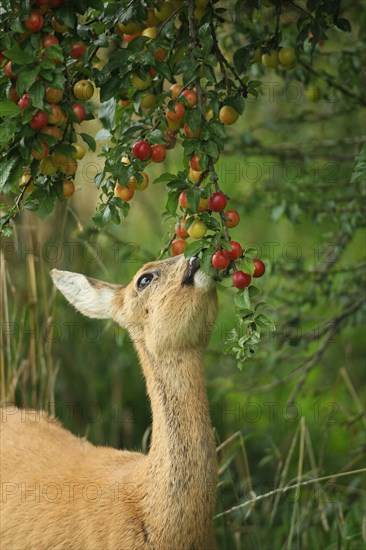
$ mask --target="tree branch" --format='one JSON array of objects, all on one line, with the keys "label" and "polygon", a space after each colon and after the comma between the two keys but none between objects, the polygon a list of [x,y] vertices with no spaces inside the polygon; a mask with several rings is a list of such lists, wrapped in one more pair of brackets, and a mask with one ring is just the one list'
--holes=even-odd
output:
[{"label": "tree branch", "polygon": [[243,97],[247,97],[247,86],[241,78],[236,70],[227,60],[223,54],[221,50],[217,38],[216,31],[212,18],[210,24],[210,29],[212,34],[213,42],[213,49],[217,56],[219,63],[221,71],[224,77],[226,86],[228,93],[230,92],[230,86],[227,75],[226,68],[228,68],[234,76],[234,78],[238,81],[240,90],[242,93]]},{"label": "tree branch", "polygon": [[[195,61],[195,57],[193,51],[198,44],[194,12],[195,6],[194,0],[189,0],[188,6],[189,26],[189,37],[191,56],[193,61]],[[203,96],[199,77],[196,77],[195,82],[197,97],[197,105],[203,120],[206,119],[202,96]],[[221,191],[219,185],[218,176],[214,167],[213,160],[210,156],[209,159],[209,169],[211,177],[215,187],[216,192]],[[220,216],[223,234],[228,243],[230,240],[228,229],[226,225],[224,213],[221,210]]]},{"label": "tree branch", "polygon": [[287,404],[290,404],[294,402],[296,397],[303,387],[308,376],[313,367],[317,364],[330,344],[334,341],[334,336],[341,324],[349,317],[361,308],[366,303],[366,299],[364,296],[362,299],[349,305],[344,312],[333,319],[330,323],[327,336],[322,344],[317,351],[303,366],[303,372],[301,378],[287,400]]},{"label": "tree branch", "polygon": [[317,71],[307,63],[300,59],[299,60],[299,64],[303,66],[307,71],[316,76],[325,80],[327,84],[335,89],[339,90],[343,94],[349,97],[358,101],[362,105],[366,105],[366,98],[359,96],[347,88],[340,84],[335,81],[331,76],[324,72],[319,72]]}]

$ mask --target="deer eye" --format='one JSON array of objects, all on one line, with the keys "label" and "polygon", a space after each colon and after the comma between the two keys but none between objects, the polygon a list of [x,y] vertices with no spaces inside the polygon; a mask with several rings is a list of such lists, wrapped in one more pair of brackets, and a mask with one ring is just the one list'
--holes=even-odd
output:
[{"label": "deer eye", "polygon": [[140,292],[141,291],[147,287],[151,282],[154,278],[154,275],[149,273],[148,273],[139,277],[138,281],[137,282],[137,288]]}]

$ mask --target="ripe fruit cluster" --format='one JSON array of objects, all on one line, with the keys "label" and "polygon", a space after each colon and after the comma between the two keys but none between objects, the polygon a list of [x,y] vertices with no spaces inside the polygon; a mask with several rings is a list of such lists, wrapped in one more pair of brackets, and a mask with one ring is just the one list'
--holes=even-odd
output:
[{"label": "ripe fruit cluster", "polygon": [[145,140],[139,140],[132,145],[132,150],[133,156],[137,159],[141,161],[146,161],[150,160],[156,163],[160,163],[164,161],[166,156],[166,148],[161,144],[157,144],[151,145]]},{"label": "ripe fruit cluster", "polygon": [[[166,102],[158,113],[159,122],[154,125],[160,127],[164,133],[164,141],[153,144],[149,142],[149,134],[138,140],[132,145],[130,158],[135,166],[136,161],[141,164],[138,170],[143,170],[146,162],[162,162],[166,157],[166,151],[174,147],[179,134],[184,138],[192,139],[200,137],[200,128],[190,122],[201,117],[198,101],[198,95],[194,85],[183,86],[180,82],[173,81],[169,89],[162,94]],[[143,48],[152,52],[158,63],[166,59],[168,53],[157,41],[162,28],[158,26],[172,15],[176,9],[181,9],[184,3],[179,0],[168,0],[154,9],[148,7],[148,18],[142,22],[117,23],[113,30],[121,39],[119,45],[124,48],[140,37],[148,39],[140,42]],[[118,105],[129,114],[134,111],[139,115],[142,110],[153,109],[157,102],[156,85],[160,76],[154,66],[141,67],[138,73],[132,72],[129,89],[124,91]],[[199,201],[197,212],[220,212],[224,216],[227,227],[234,227],[239,221],[239,214],[235,211],[224,212],[227,199],[222,192],[221,196],[214,196],[209,206],[209,198],[203,194]],[[207,233],[207,225],[203,219],[191,217],[185,238],[175,239],[172,243],[172,254],[178,254],[187,246],[184,241],[188,236],[198,240]],[[205,177],[204,173],[207,169],[207,157],[201,164],[199,155],[191,155],[188,178],[199,186]],[[239,114],[231,104],[223,101],[216,113],[217,118],[223,125],[231,125],[238,120]],[[131,186],[128,181],[120,181],[118,176],[118,184],[124,187],[123,192],[116,184],[115,193],[127,203],[134,195],[126,190]],[[203,13],[195,13],[199,20],[207,8],[208,2],[201,0],[197,6]],[[179,199],[179,203],[184,210],[189,207],[184,191]],[[206,120],[214,118],[214,112],[209,106],[206,110]],[[206,98],[202,97],[203,102],[206,103]]]},{"label": "ripe fruit cluster", "polygon": [[[173,257],[183,253],[187,246],[187,239],[190,237],[194,239],[202,239],[206,234],[208,230],[206,223],[195,214],[191,215],[185,211],[189,210],[189,205],[187,197],[187,191],[181,191],[179,198],[179,205],[185,213],[183,218],[176,223],[175,232],[177,238],[173,239],[171,244]],[[240,220],[239,213],[235,210],[225,210],[228,200],[226,195],[220,191],[215,191],[208,199],[202,196],[197,207],[198,213],[207,211],[211,213],[220,213],[225,224],[229,228],[237,226]],[[211,258],[211,264],[216,270],[228,272],[232,266],[235,266],[235,261],[243,259],[243,248],[239,242],[231,240],[228,244],[228,248],[222,246],[214,252]],[[259,259],[253,259],[253,275],[235,269],[232,280],[235,288],[242,289],[250,285],[252,277],[261,277],[265,271],[265,264]],[[199,159],[195,158],[194,162],[198,162]]]},{"label": "ripe fruit cluster", "polygon": [[[214,268],[218,270],[227,270],[232,262],[239,259],[243,256],[243,249],[239,243],[235,241],[230,241],[230,250],[224,249],[220,249],[213,254],[211,261]],[[260,259],[256,258],[253,261],[253,275],[238,270],[234,272],[233,279],[233,284],[237,289],[242,289],[250,285],[252,277],[257,278],[261,277],[265,272],[265,264]]]},{"label": "ripe fruit cluster", "polygon": [[[165,129],[165,143],[151,145],[147,139],[141,139],[132,144],[132,157],[138,161],[145,163],[152,162],[161,162],[166,157],[166,150],[174,147],[176,140],[176,136],[181,130],[184,137],[190,139],[198,138],[201,132],[200,128],[191,128],[187,122],[189,113],[198,115],[198,104],[197,92],[195,88],[185,88],[178,82],[172,84],[166,94],[167,103],[165,109],[165,116],[162,122]],[[173,256],[181,254],[187,246],[186,238],[202,239],[209,229],[205,219],[200,217],[200,213],[219,213],[225,227],[232,228],[239,224],[240,216],[236,210],[226,210],[227,198],[223,192],[217,191],[210,196],[200,195],[197,206],[197,212],[190,207],[187,195],[190,185],[188,181],[187,190],[181,192],[178,201],[180,206],[185,213],[176,228],[176,238],[171,241],[171,250]],[[138,75],[132,75],[131,80],[132,87],[138,92],[145,91],[140,100],[140,107],[150,109],[156,102],[152,87],[154,76],[153,71],[149,70],[143,78]],[[209,160],[207,156],[203,157],[197,154],[192,154],[189,163],[189,178],[198,188],[207,175],[207,167]],[[230,125],[238,120],[239,114],[231,105],[223,103],[217,114],[217,118],[223,125]],[[115,194],[127,202],[133,197],[133,193],[128,190],[131,186],[128,182],[123,182],[123,190],[120,185],[115,187]],[[124,41],[130,42],[140,35],[136,28],[131,26],[128,30],[128,36],[124,33]],[[141,35],[154,38],[157,33],[149,28],[142,31]],[[206,119],[210,120],[215,116],[211,108],[206,110]],[[127,98],[120,101],[120,106],[124,108],[132,104]],[[218,159],[211,159],[215,163]]]},{"label": "ripe fruit cluster", "polygon": [[[221,191],[217,190],[208,196],[202,191],[195,208],[190,203],[188,193],[191,188],[188,184],[187,189],[180,193],[178,200],[179,205],[183,211],[183,216],[177,223],[175,229],[176,238],[171,241],[171,252],[173,256],[181,254],[188,247],[187,238],[198,240],[203,239],[206,235],[209,228],[206,222],[207,220],[202,214],[210,216],[216,213],[219,214],[222,224],[228,229],[236,227],[239,223],[240,216],[237,210],[226,209],[229,198]],[[188,109],[197,109],[197,94],[195,89],[184,89],[181,84],[175,83],[170,87],[169,96],[170,100],[165,110],[165,116],[168,132],[177,133],[182,127],[184,136],[189,139],[200,137],[200,129],[193,130],[184,120]],[[211,260],[212,265],[216,270],[228,271],[235,261],[240,259],[243,255],[243,250],[240,244],[235,241],[230,241],[231,250],[221,248],[213,253]],[[189,177],[197,189],[207,175],[209,158],[193,152],[189,161]],[[132,152],[135,158],[144,162],[154,160],[153,147],[145,140],[139,140],[132,146]],[[238,119],[239,115],[235,109],[229,105],[223,105],[218,114],[218,118],[222,124],[231,125]],[[246,285],[236,270],[233,277],[233,283],[238,289],[250,285],[251,275],[245,274]],[[206,118],[210,119],[215,115],[206,112]],[[218,158],[210,158],[213,163],[217,162]]]},{"label": "ripe fruit cluster", "polygon": [[114,188],[114,196],[120,199],[125,202],[129,202],[134,196],[135,191],[143,191],[148,187],[149,183],[149,178],[145,171],[141,171],[135,175],[130,177],[124,185],[117,183]]},{"label": "ripe fruit cluster", "polygon": [[[125,202],[129,202],[134,196],[135,190],[141,191],[146,189],[149,184],[149,178],[147,173],[142,170],[138,170],[135,174],[131,176],[122,183],[124,184],[116,183],[114,190],[114,196]],[[163,162],[166,157],[166,147],[161,144],[156,144],[150,145],[148,141],[144,140],[138,140],[133,145],[131,149],[132,155],[136,160],[147,164],[148,162],[159,163]],[[125,156],[126,157],[122,157],[122,164],[129,166],[131,163],[130,158]]]},{"label": "ripe fruit cluster", "polygon": [[[85,102],[92,98],[95,92],[94,85],[88,80],[79,78],[77,64],[86,58],[87,45],[79,39],[74,39],[75,35],[67,25],[57,20],[58,12],[53,11],[64,4],[64,0],[37,0],[30,3],[34,5],[29,12],[19,13],[18,25],[25,32],[14,33],[14,39],[22,50],[26,51],[28,46],[35,60],[34,65],[41,65],[33,87],[32,83],[20,98],[17,91],[24,89],[20,76],[23,69],[21,58],[14,61],[9,49],[9,58],[4,67],[4,72],[9,80],[7,97],[21,108],[19,122],[25,136],[24,140],[29,153],[29,160],[23,169],[25,174],[31,172],[37,185],[37,175],[52,178],[52,182],[62,186],[64,198],[69,198],[73,193],[75,188],[72,180],[63,178],[75,175],[78,160],[82,159],[85,154],[85,148],[78,143],[74,125],[79,124],[89,117]],[[28,63],[27,70],[31,72],[37,69]],[[2,50],[2,56],[7,59],[7,50]]]}]

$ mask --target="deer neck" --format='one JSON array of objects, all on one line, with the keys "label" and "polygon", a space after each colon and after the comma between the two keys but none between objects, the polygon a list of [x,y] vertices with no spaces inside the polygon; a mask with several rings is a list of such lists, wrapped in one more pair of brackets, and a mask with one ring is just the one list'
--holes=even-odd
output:
[{"label": "deer neck", "polygon": [[[195,540],[209,529],[215,501],[217,478],[217,466],[215,444],[209,413],[203,370],[203,361],[204,349],[200,348],[175,351],[160,357],[154,357],[142,346],[139,353],[145,377],[152,410],[152,439],[147,461],[147,495],[150,489],[154,504],[152,509],[156,515],[156,502],[162,503],[162,517],[156,519],[156,525],[180,526],[180,537],[184,529],[181,518],[186,518],[188,536]],[[201,534],[195,538],[193,525],[197,525]]]}]

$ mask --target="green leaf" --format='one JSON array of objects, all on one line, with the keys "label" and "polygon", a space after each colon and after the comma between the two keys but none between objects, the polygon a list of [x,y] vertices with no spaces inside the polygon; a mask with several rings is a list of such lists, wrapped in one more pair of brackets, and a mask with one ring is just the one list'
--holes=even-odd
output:
[{"label": "green leaf", "polygon": [[198,210],[199,201],[201,197],[200,189],[196,187],[192,187],[187,190],[186,195],[189,208],[194,212],[197,212]]},{"label": "green leaf", "polygon": [[76,11],[74,6],[73,3],[69,2],[65,2],[57,11],[57,18],[62,20],[62,22],[72,28],[75,27],[77,21],[76,16]]},{"label": "green leaf", "polygon": [[109,205],[106,205],[106,207],[104,209],[102,217],[102,221],[103,225],[107,225],[112,219],[112,214],[111,209]]},{"label": "green leaf", "polygon": [[187,246],[184,252],[184,256],[187,258],[197,255],[202,249],[207,247],[207,241],[203,240],[204,239],[200,239],[194,241]]},{"label": "green leaf", "polygon": [[[200,149],[201,149],[201,145],[199,141],[194,138],[191,138],[184,141],[184,152],[185,156],[189,158],[190,156]],[[199,142],[199,146],[197,145]]]},{"label": "green leaf", "polygon": [[250,309],[244,307],[240,307],[240,317],[242,318],[246,318],[246,321],[249,320],[248,318],[253,316],[253,311]]},{"label": "green leaf", "polygon": [[114,97],[116,93],[120,87],[120,81],[118,77],[116,76],[110,76],[112,77],[108,78],[106,82],[104,82],[100,88],[100,99],[102,103]]},{"label": "green leaf", "polygon": [[103,181],[104,177],[104,172],[103,172],[96,174],[94,178],[94,182],[97,188],[99,189],[100,186]]},{"label": "green leaf", "polygon": [[216,80],[215,73],[214,69],[209,65],[205,64],[203,66],[205,78],[210,82],[215,82]]},{"label": "green leaf", "polygon": [[[119,69],[124,66],[125,67],[130,61],[131,51],[126,48],[121,49],[119,48],[110,55],[109,60],[107,64],[103,69],[103,74],[108,78],[110,77],[109,73],[115,69]],[[129,79],[128,69],[126,75]]]},{"label": "green leaf", "polygon": [[20,87],[22,91],[28,91],[31,86],[35,83],[40,70],[39,66],[35,68],[30,70],[24,71],[22,71],[19,75],[17,82],[17,88],[19,91],[19,87]]},{"label": "green leaf", "polygon": [[8,143],[11,140],[15,133],[16,129],[18,125],[18,120],[13,118],[8,118],[1,122],[0,141],[0,145]]},{"label": "green leaf", "polygon": [[207,56],[206,56],[204,60],[205,64],[208,65],[213,68],[217,66],[218,62],[217,58],[215,55],[211,54]]},{"label": "green leaf", "polygon": [[217,144],[213,141],[208,141],[204,146],[204,150],[209,156],[215,158],[213,159],[217,159],[218,158],[220,153]]},{"label": "green leaf", "polygon": [[250,285],[249,290],[249,294],[250,298],[252,298],[261,293],[262,293],[262,290],[254,285]]},{"label": "green leaf", "polygon": [[110,210],[111,214],[111,219],[114,224],[119,225],[120,223],[120,217],[117,210],[116,206],[111,202],[109,205]]},{"label": "green leaf", "polygon": [[199,37],[202,47],[202,52],[204,55],[208,55],[211,51],[213,44],[213,39],[212,34],[210,30],[209,23],[206,23],[200,27],[199,32]]},{"label": "green leaf", "polygon": [[220,137],[218,138],[224,139],[226,138],[226,134],[224,126],[222,123],[216,120],[212,120],[208,123],[207,127],[210,132],[210,135]]},{"label": "green leaf", "polygon": [[19,156],[15,156],[11,158],[4,158],[0,163],[0,192],[4,192],[5,185],[8,188],[9,181],[12,173],[17,165],[21,163]]},{"label": "green leaf", "polygon": [[348,33],[352,30],[350,22],[347,19],[343,18],[338,18],[335,23],[337,27],[338,28],[343,31]]},{"label": "green leaf", "polygon": [[31,200],[27,200],[24,204],[24,208],[27,210],[32,211],[36,211],[38,210],[39,206],[38,202]]},{"label": "green leaf", "polygon": [[185,190],[187,188],[187,184],[186,181],[183,181],[176,179],[175,180],[168,183],[167,182],[167,187],[169,190],[173,190],[173,189],[180,192]]},{"label": "green leaf", "polygon": [[251,306],[249,294],[248,289],[248,287],[241,292],[235,295],[234,300],[235,305],[240,309],[240,308],[244,308],[250,310],[251,310]]},{"label": "green leaf", "polygon": [[47,57],[52,60],[60,61],[60,62],[64,61],[64,56],[63,51],[60,45],[56,44],[47,48]]},{"label": "green leaf", "polygon": [[198,76],[198,75],[200,64],[199,62],[193,62],[195,63],[190,62],[186,62],[184,65],[183,82],[184,87],[186,85],[190,82],[192,82],[193,78]]},{"label": "green leaf", "polygon": [[50,84],[53,80],[53,70],[49,69],[45,69],[41,68],[40,73],[41,78],[47,81],[47,85],[51,85]]},{"label": "green leaf", "polygon": [[[0,116],[4,117],[17,115],[21,113],[22,111],[18,105],[11,101],[1,101],[0,104]],[[3,131],[3,128],[1,128],[1,131]]]},{"label": "green leaf", "polygon": [[168,183],[172,181],[177,179],[177,176],[173,174],[169,173],[165,173],[163,174],[154,180],[153,184]]},{"label": "green leaf", "polygon": [[36,58],[31,54],[27,52],[22,50],[18,44],[15,44],[13,47],[7,50],[6,55],[8,59],[16,64],[21,65],[25,65],[33,63],[36,61]]},{"label": "green leaf", "polygon": [[1,219],[0,220],[0,233],[5,237],[11,237],[13,234],[13,229],[11,225],[7,223],[7,218],[5,217]]},{"label": "green leaf", "polygon": [[113,129],[114,125],[116,105],[116,101],[113,97],[111,99],[103,103],[100,108],[99,113],[99,118],[104,126],[108,129]]},{"label": "green leaf", "polygon": [[168,65],[164,62],[155,62],[154,67],[154,68],[158,73],[162,75],[163,75],[170,83],[173,79],[172,73]]},{"label": "green leaf", "polygon": [[275,326],[272,320],[266,315],[261,313],[255,316],[254,320],[257,325],[262,328],[270,327],[271,331],[275,329]]},{"label": "green leaf", "polygon": [[175,191],[171,191],[168,195],[168,199],[166,205],[166,210],[173,216],[175,216],[178,204],[179,194],[179,193]]},{"label": "green leaf", "polygon": [[237,68],[238,73],[242,73],[248,66],[251,60],[252,56],[252,47],[246,46],[240,48],[236,51],[235,52],[233,56],[233,60],[236,70]]},{"label": "green leaf", "polygon": [[41,219],[43,219],[49,215],[52,211],[54,207],[54,199],[55,198],[50,195],[45,195],[41,201],[39,207],[38,214]]},{"label": "green leaf", "polygon": [[213,267],[211,262],[212,256],[215,251],[215,247],[209,247],[208,249],[203,252],[200,264],[202,269],[206,274],[211,275],[213,272]]},{"label": "green leaf", "polygon": [[152,144],[160,144],[164,141],[164,137],[162,131],[158,129],[156,129],[152,131],[149,136],[149,143]]},{"label": "green leaf", "polygon": [[202,122],[202,118],[200,113],[198,109],[189,109],[186,114],[185,121],[186,123],[193,132],[197,131],[201,126]]},{"label": "green leaf", "polygon": [[225,104],[230,106],[234,108],[239,114],[242,114],[244,110],[245,105],[243,97],[238,95],[238,96],[230,98],[229,99],[225,101]]},{"label": "green leaf", "polygon": [[98,228],[102,228],[103,226],[103,213],[98,211],[94,215],[93,213],[92,219],[94,223]]},{"label": "green leaf", "polygon": [[44,99],[43,101],[44,96],[45,88],[44,82],[42,80],[38,80],[32,85],[30,91],[29,89],[30,98],[32,105],[36,108],[43,109],[44,105]]},{"label": "green leaf", "polygon": [[255,255],[254,256],[255,258],[258,254],[258,249],[256,247],[252,247],[250,246],[246,248],[244,248],[244,252],[245,256]]},{"label": "green leaf", "polygon": [[[122,219],[126,218],[130,210],[130,205],[117,197],[113,197],[110,202],[111,206],[112,204],[116,206],[120,209],[120,213],[122,217]],[[113,219],[112,221],[118,225],[120,223],[119,216],[118,217],[118,222]],[[113,215],[113,210],[112,213]]]},{"label": "green leaf", "polygon": [[88,134],[84,133],[79,133],[80,137],[86,142],[90,149],[94,152],[96,149],[96,142],[94,138]]},{"label": "green leaf", "polygon": [[102,0],[88,0],[88,7],[90,7],[103,12],[104,4]]}]

